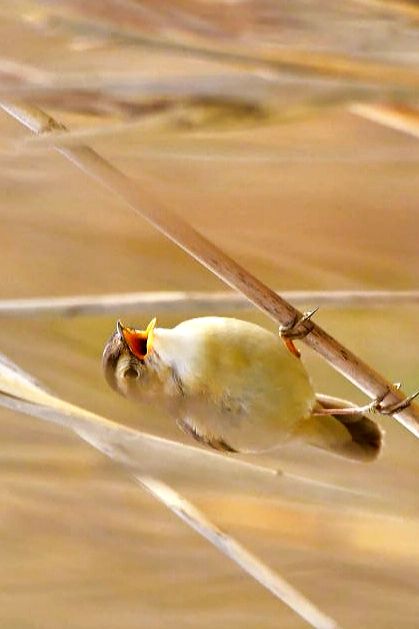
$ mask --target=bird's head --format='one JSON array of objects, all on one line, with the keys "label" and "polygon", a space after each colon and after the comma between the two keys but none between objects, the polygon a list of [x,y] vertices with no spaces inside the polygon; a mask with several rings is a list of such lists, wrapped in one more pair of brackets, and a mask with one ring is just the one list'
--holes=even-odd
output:
[{"label": "bird's head", "polygon": [[103,353],[102,364],[105,377],[109,385],[115,390],[124,395],[128,395],[133,386],[137,389],[143,386],[149,378],[149,365],[153,344],[154,330],[156,322],[155,317],[148,325],[145,331],[123,326],[121,322],[117,322],[116,329],[106,344]]}]

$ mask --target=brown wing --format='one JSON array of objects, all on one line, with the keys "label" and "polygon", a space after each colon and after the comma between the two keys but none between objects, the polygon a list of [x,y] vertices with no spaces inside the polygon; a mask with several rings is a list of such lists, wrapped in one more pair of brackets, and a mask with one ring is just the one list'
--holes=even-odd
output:
[{"label": "brown wing", "polygon": [[216,450],[233,453],[238,453],[238,451],[233,448],[221,438],[210,434],[205,434],[199,431],[198,427],[189,422],[187,418],[177,419],[177,424],[182,431],[191,436],[197,441],[202,444],[210,447]]}]

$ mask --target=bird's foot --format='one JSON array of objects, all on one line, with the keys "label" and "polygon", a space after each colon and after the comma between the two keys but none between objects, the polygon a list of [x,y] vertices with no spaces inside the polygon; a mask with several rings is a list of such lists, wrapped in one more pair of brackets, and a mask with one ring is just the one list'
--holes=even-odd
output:
[{"label": "bird's foot", "polygon": [[[294,356],[300,357],[300,353],[293,342],[296,339],[301,339],[308,335],[312,329],[311,319],[318,310],[318,307],[313,310],[306,312],[302,315],[295,315],[290,322],[279,327],[279,334],[285,345]],[[311,325],[307,326],[306,323],[310,323]]]},{"label": "bird's foot", "polygon": [[[401,411],[408,407],[412,402],[415,399],[419,396],[419,390],[408,396],[402,400],[394,403],[385,405],[383,402],[384,400],[390,392],[389,388],[384,394],[376,397],[367,407],[367,412],[379,413],[385,415],[392,415]],[[395,384],[396,389],[400,389],[401,386],[399,382]]]},{"label": "bird's foot", "polygon": [[318,307],[310,311],[306,312],[302,315],[295,315],[289,323],[280,326],[279,331],[281,337],[289,339],[299,339],[303,338],[309,334],[311,330],[310,326],[303,325],[310,321],[319,308]]},{"label": "bird's foot", "polygon": [[[385,415],[392,415],[401,411],[408,407],[412,402],[416,398],[419,396],[419,390],[404,399],[394,403],[385,405],[383,401],[391,392],[389,387],[384,393],[378,396],[368,404],[363,406],[345,407],[333,409],[329,408],[316,409],[315,414],[326,415],[352,415],[357,414],[361,415],[365,413],[377,413]],[[402,386],[398,383],[394,386],[398,389]]]}]

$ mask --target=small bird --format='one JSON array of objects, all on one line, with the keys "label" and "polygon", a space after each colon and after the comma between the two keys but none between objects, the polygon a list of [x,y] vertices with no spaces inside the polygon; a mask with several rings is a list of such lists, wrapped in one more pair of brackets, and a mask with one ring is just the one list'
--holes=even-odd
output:
[{"label": "small bird", "polygon": [[288,442],[301,441],[351,459],[367,461],[375,459],[381,448],[382,434],[377,424],[362,413],[352,411],[350,402],[315,393],[308,374],[297,352],[288,338],[284,344],[277,335],[257,325],[233,318],[217,317],[202,317],[185,321],[170,329],[156,327],[156,319],[152,320],[145,330],[125,327],[119,321],[103,352],[103,369],[107,381],[112,388],[127,398],[156,405],[174,418],[181,429],[199,442],[218,450],[233,453],[258,453],[272,450]]}]

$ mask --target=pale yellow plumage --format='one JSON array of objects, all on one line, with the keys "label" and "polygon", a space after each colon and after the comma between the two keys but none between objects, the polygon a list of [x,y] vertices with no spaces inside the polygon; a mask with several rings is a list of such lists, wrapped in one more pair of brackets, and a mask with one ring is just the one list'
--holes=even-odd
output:
[{"label": "pale yellow plumage", "polygon": [[275,335],[260,327],[247,322],[219,317],[205,317],[184,322],[170,330],[155,329],[154,347],[164,363],[173,364],[183,385],[185,395],[181,405],[185,420],[200,433],[222,438],[231,448],[241,451],[256,451],[269,449],[289,439],[300,420],[309,418],[315,405],[315,395],[306,372],[300,360],[290,353]]},{"label": "pale yellow plumage", "polygon": [[[380,434],[374,423],[366,417],[353,415],[349,418],[314,416],[315,411],[321,408],[302,361],[288,350],[277,335],[251,323],[231,318],[204,317],[186,321],[171,329],[155,328],[149,338],[150,328],[143,332],[121,327],[108,343],[104,355],[105,372],[111,385],[125,396],[142,401],[151,401],[170,411],[183,429],[200,441],[218,449],[243,452],[259,452],[273,449],[290,440],[297,439],[354,458],[371,458],[379,449]],[[341,400],[334,400],[335,404],[345,405]]]}]

